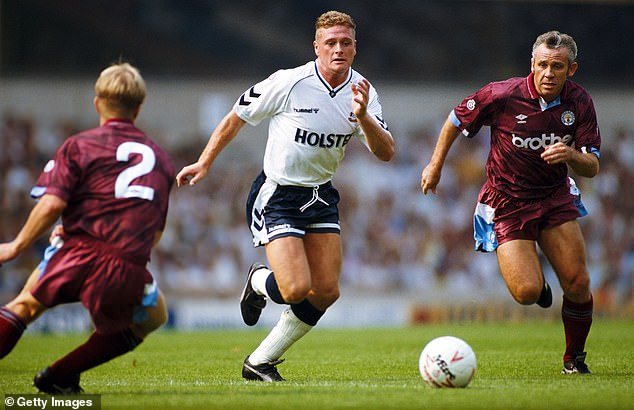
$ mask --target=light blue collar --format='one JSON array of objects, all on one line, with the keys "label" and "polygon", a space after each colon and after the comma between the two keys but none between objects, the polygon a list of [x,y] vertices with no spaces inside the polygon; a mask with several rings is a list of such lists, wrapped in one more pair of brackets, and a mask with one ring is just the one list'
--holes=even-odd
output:
[{"label": "light blue collar", "polygon": [[541,97],[539,97],[539,101],[542,112],[553,107],[557,106],[561,104],[560,96],[557,96],[554,100],[549,103],[545,103],[547,102]]}]

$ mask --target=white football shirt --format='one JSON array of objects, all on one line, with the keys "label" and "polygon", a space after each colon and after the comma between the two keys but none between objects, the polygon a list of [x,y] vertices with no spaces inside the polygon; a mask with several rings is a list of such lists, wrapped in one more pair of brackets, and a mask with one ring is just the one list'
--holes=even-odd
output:
[{"label": "white football shirt", "polygon": [[[263,163],[263,169],[268,178],[280,185],[315,186],[330,181],[344,155],[346,145],[355,137],[361,140],[367,146],[366,139],[352,111],[352,98],[351,83],[355,83],[363,78],[360,74],[351,69],[347,80],[335,89],[331,88],[318,72],[316,61],[311,61],[302,66],[277,71],[265,80],[256,84],[244,93],[233,106],[235,113],[248,124],[255,126],[265,119],[269,118],[268,138]],[[382,117],[382,110],[376,90],[370,85],[367,113],[377,120],[381,126],[387,129]]]}]

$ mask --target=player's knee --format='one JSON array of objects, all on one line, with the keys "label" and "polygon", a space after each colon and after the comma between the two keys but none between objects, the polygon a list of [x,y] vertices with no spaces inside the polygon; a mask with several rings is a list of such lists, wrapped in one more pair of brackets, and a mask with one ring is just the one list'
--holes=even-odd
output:
[{"label": "player's knee", "polygon": [[562,286],[564,293],[569,296],[573,296],[582,297],[586,296],[589,292],[590,286],[590,280],[588,274],[580,274],[571,276],[569,280],[562,281]]},{"label": "player's knee", "polygon": [[168,310],[167,310],[166,306],[162,306],[162,308],[157,310],[158,311],[154,317],[153,323],[154,329],[151,330],[155,330],[167,323],[169,316]]},{"label": "player's knee", "polygon": [[310,290],[310,284],[294,283],[280,288],[280,292],[284,300],[289,304],[294,304],[300,302],[306,298]]},{"label": "player's knee", "polygon": [[279,281],[278,286],[281,294],[285,302],[289,304],[293,304],[298,303],[305,299],[310,291],[311,287],[311,283],[310,279],[306,280],[298,279],[281,284]]},{"label": "player's knee", "polygon": [[135,335],[143,339],[148,335],[158,329],[166,323],[168,319],[168,315],[167,311],[163,312],[162,311],[158,311],[148,317],[144,322],[137,324],[132,325],[132,330]]},{"label": "player's knee", "polygon": [[153,330],[155,330],[162,326],[167,322],[169,315],[167,305],[163,294],[159,290],[159,295],[157,299],[157,303],[156,307],[152,309],[149,316],[152,322]]},{"label": "player's knee", "polygon": [[313,289],[310,293],[310,298],[312,302],[317,308],[321,310],[325,310],[329,307],[336,302],[340,295],[339,287],[335,283],[335,285],[327,287],[322,287],[317,289]]},{"label": "player's knee", "polygon": [[163,309],[159,315],[155,318],[154,325],[154,329],[152,330],[155,330],[166,324],[168,320],[169,316],[167,309]]},{"label": "player's knee", "polygon": [[328,288],[321,291],[319,296],[325,304],[331,305],[335,303],[335,302],[340,296],[340,291],[338,286],[333,286]]},{"label": "player's knee", "polygon": [[538,285],[534,284],[525,283],[515,287],[512,291],[512,295],[516,301],[520,304],[525,305],[531,305],[535,303],[539,298],[542,289]]},{"label": "player's knee", "polygon": [[164,303],[159,303],[156,307],[150,308],[147,311],[148,314],[146,319],[142,322],[132,326],[134,333],[141,338],[145,338],[149,334],[162,326],[167,322],[169,315],[166,307]]},{"label": "player's knee", "polygon": [[22,320],[27,325],[31,323],[41,315],[46,309],[46,307],[40,303],[29,294],[29,295],[20,294],[17,298],[5,305]]}]

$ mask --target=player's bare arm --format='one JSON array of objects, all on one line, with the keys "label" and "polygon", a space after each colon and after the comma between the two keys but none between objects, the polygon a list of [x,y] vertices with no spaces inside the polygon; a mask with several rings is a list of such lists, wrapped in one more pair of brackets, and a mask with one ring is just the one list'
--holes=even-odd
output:
[{"label": "player's bare arm", "polygon": [[460,133],[460,130],[447,118],[440,132],[438,140],[431,158],[428,164],[423,170],[421,178],[421,188],[425,196],[429,190],[436,195],[436,189],[441,177],[441,171],[449,151],[452,145]]},{"label": "player's bare arm", "polygon": [[193,186],[199,181],[204,178],[213,162],[220,153],[238,133],[245,123],[245,121],[238,117],[236,113],[231,111],[220,122],[212,134],[207,145],[201,154],[197,162],[184,167],[176,176],[176,181],[178,186],[188,185]]},{"label": "player's bare arm", "polygon": [[367,114],[367,108],[369,97],[370,84],[367,80],[363,79],[356,84],[351,84],[353,94],[352,109],[366,137],[369,147],[376,157],[383,161],[388,161],[392,159],[395,153],[395,142],[391,134],[386,130],[373,118]]},{"label": "player's bare arm", "polygon": [[542,158],[546,163],[551,164],[567,163],[574,172],[578,175],[591,178],[595,176],[599,170],[599,161],[595,154],[581,152],[565,144],[559,142],[547,147],[541,155]]},{"label": "player's bare arm", "polygon": [[0,264],[13,259],[17,257],[23,250],[27,248],[48,229],[52,226],[61,215],[67,205],[66,201],[54,195],[45,194],[34,207],[29,215],[26,222],[21,230],[13,241],[6,243],[0,244]]}]

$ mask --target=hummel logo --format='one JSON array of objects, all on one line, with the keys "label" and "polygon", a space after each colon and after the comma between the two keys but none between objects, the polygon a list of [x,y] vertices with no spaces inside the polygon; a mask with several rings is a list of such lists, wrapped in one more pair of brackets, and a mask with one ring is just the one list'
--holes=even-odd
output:
[{"label": "hummel logo", "polygon": [[517,123],[520,124],[524,124],[527,122],[525,121],[528,117],[527,116],[523,114],[520,114],[515,117],[518,121]]},{"label": "hummel logo", "polygon": [[318,113],[320,109],[318,108],[293,108],[294,111],[298,113]]},{"label": "hummel logo", "polygon": [[384,119],[377,116],[375,116],[380,126],[384,129],[389,131],[387,124]]},{"label": "hummel logo", "polygon": [[[249,98],[252,99],[257,98],[262,95],[261,94],[255,92],[254,87],[249,88]],[[246,93],[245,93],[240,97],[239,104],[239,105],[243,105],[246,106],[250,105],[252,101],[247,101],[245,98]]]},{"label": "hummel logo", "polygon": [[260,231],[264,228],[264,223],[263,212],[262,212],[257,209],[253,209],[253,215],[254,217],[253,222],[253,226],[257,229],[255,230]]}]

